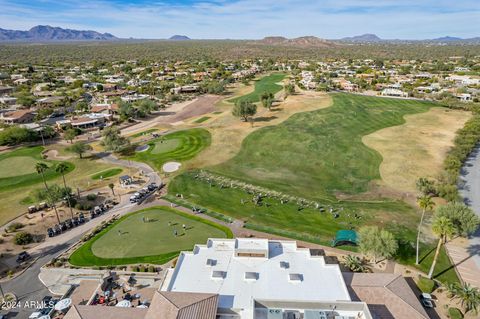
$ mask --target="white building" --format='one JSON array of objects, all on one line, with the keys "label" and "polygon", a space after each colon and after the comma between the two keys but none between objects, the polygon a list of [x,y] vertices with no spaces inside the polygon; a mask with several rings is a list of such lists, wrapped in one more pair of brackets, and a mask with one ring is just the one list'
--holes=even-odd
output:
[{"label": "white building", "polygon": [[270,241],[266,239],[209,239],[206,245],[196,245],[193,252],[182,252],[174,269],[169,270],[161,290],[175,292],[214,293],[219,295],[217,318],[242,319],[273,319],[288,318],[321,319],[325,318],[348,319],[371,319],[372,317],[366,303],[358,301],[352,301],[338,265],[326,264],[323,256],[313,256],[308,249],[298,248],[295,241]]}]

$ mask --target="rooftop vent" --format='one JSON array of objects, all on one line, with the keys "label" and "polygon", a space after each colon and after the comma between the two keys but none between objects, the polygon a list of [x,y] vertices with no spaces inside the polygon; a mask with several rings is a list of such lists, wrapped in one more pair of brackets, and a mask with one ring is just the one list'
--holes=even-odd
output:
[{"label": "rooftop vent", "polygon": [[212,279],[224,279],[226,277],[226,273],[225,271],[221,271],[216,270],[212,271]]},{"label": "rooftop vent", "polygon": [[280,268],[285,269],[289,269],[290,267],[290,266],[289,262],[284,261],[280,261]]},{"label": "rooftop vent", "polygon": [[255,272],[245,272],[245,280],[258,280],[259,276],[259,273]]},{"label": "rooftop vent", "polygon": [[296,273],[293,273],[289,274],[289,281],[294,282],[299,282],[303,281],[303,274]]},{"label": "rooftop vent", "polygon": [[207,259],[206,264],[208,266],[215,266],[217,264],[217,260],[213,259],[209,259],[211,258]]}]

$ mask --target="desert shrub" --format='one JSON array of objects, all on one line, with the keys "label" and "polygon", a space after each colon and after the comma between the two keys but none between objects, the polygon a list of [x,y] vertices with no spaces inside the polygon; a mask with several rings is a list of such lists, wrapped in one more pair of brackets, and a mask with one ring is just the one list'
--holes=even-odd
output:
[{"label": "desert shrub", "polygon": [[97,195],[92,193],[90,194],[89,194],[86,196],[87,200],[92,201],[96,200],[97,199]]},{"label": "desert shrub", "polygon": [[9,224],[6,229],[7,229],[7,232],[14,232],[24,227],[24,224],[23,224],[19,222],[16,222]]},{"label": "desert shrub", "polygon": [[27,232],[19,232],[21,233],[17,233],[14,238],[14,243],[17,245],[27,245],[33,242],[33,235]]}]

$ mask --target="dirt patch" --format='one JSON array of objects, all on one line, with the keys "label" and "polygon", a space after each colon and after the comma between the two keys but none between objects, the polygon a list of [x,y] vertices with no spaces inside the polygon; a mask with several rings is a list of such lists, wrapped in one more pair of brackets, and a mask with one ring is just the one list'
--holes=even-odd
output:
[{"label": "dirt patch", "polygon": [[218,104],[224,112],[203,126],[211,132],[212,136],[212,143],[210,147],[204,151],[196,158],[187,164],[187,168],[195,168],[216,165],[228,160],[237,154],[240,149],[243,139],[250,133],[266,126],[277,125],[296,113],[315,110],[328,107],[332,104],[331,96],[323,93],[308,91],[301,91],[295,95],[289,96],[286,101],[276,102],[271,110],[258,106],[254,124],[246,123],[235,117],[231,113],[231,104],[226,106],[223,101]]},{"label": "dirt patch", "polygon": [[156,126],[160,126],[166,128],[168,128],[171,124],[181,122],[188,119],[210,113],[215,111],[215,104],[224,97],[217,95],[203,95],[193,100],[175,104],[165,110],[165,111],[158,113],[156,117],[143,121],[142,122],[126,128],[122,130],[122,135],[128,135],[140,132]]},{"label": "dirt patch", "polygon": [[415,192],[415,181],[420,177],[436,177],[441,171],[445,155],[452,146],[456,131],[462,127],[471,116],[469,112],[448,110],[443,108],[433,108],[427,112],[419,114],[405,116],[406,124],[383,129],[363,137],[363,142],[369,147],[378,151],[382,155],[383,160],[380,166],[380,173],[382,178],[381,185],[404,192]]}]

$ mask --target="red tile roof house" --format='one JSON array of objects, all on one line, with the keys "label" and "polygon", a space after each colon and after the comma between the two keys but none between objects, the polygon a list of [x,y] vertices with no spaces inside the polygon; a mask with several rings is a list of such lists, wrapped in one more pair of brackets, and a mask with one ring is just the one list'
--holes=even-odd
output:
[{"label": "red tile roof house", "polygon": [[29,123],[33,122],[35,115],[31,111],[27,110],[18,110],[14,111],[5,113],[0,116],[0,121],[6,124],[22,124]]}]

